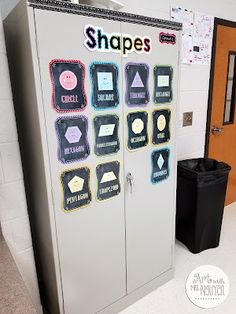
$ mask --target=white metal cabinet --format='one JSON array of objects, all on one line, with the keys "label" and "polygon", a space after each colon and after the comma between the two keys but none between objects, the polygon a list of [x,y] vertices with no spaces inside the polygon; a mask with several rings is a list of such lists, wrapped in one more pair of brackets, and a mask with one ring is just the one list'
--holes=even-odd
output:
[{"label": "white metal cabinet", "polygon": [[[6,32],[12,72],[15,85],[16,104],[24,114],[20,123],[24,134],[31,134],[31,140],[22,149],[25,161],[25,172],[29,181],[28,194],[31,203],[31,216],[40,285],[44,305],[49,314],[58,312],[68,314],[115,313],[171,278],[173,269],[173,255],[176,163],[175,156],[175,120],[178,91],[178,36],[179,24],[66,3],[41,0],[31,0],[28,7],[23,0],[16,8],[6,21]],[[52,107],[53,91],[50,73],[52,60],[79,61],[83,63],[85,71],[84,85],[87,96],[87,107],[82,111],[67,110],[59,112]],[[59,118],[78,117],[86,117],[88,124],[87,138],[90,146],[89,155],[83,160],[65,163],[58,159],[58,139],[55,126]],[[118,70],[118,87],[120,98],[118,106],[101,110],[94,108],[92,99],[94,80],[90,73],[92,62],[115,64]],[[120,36],[121,43],[125,37],[129,37],[134,41],[137,36],[150,39],[151,51],[143,53],[131,51],[124,56],[120,51],[88,50],[84,44],[86,24],[101,28],[104,34]],[[88,206],[65,213],[61,181],[61,173],[84,167],[90,169],[90,188],[92,199]],[[97,157],[94,150],[95,136],[93,124],[94,118],[109,114],[119,116],[118,133],[120,148],[116,153]],[[149,91],[148,101],[143,105],[128,105],[126,97],[127,80],[125,67],[129,64],[146,64],[148,68],[147,87]],[[119,175],[121,192],[115,197],[100,202],[97,196],[98,186],[96,171],[98,165],[114,161],[121,163]],[[146,112],[148,141],[144,147],[132,150],[128,149],[127,136],[127,116],[138,111]],[[174,98],[167,104],[154,104],[154,68],[158,65],[170,66],[173,70],[172,90]],[[160,145],[152,145],[153,126],[152,115],[155,110],[164,108],[171,110],[170,131],[170,141]],[[170,154],[167,179],[153,185],[151,180],[152,168],[152,153],[167,147]],[[132,88],[137,91],[143,83],[136,72],[137,78],[132,77]],[[129,172],[134,179],[134,184],[131,192],[127,176]],[[160,84],[164,86],[170,83],[166,76],[162,74]],[[19,50],[19,59],[15,60],[14,51]],[[159,163],[161,169],[163,165],[162,156],[155,163]],[[134,131],[139,134],[140,120]],[[162,32],[165,37],[163,43],[159,43]],[[43,188],[41,196],[38,190],[41,185]],[[38,143],[32,142],[34,138],[38,138]],[[172,38],[174,43],[167,42]],[[16,77],[14,69],[18,69]]]}]

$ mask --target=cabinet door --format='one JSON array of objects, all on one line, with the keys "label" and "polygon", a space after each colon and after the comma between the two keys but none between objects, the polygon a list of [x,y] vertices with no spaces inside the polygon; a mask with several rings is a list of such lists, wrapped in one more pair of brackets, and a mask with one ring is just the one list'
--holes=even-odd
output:
[{"label": "cabinet door", "polygon": [[[126,286],[124,206],[123,171],[123,143],[122,128],[123,120],[122,105],[116,92],[121,90],[121,54],[92,51],[88,50],[84,43],[85,39],[84,30],[86,25],[98,26],[106,32],[120,32],[120,23],[70,14],[42,11],[38,9],[35,13],[41,80],[42,84],[43,104],[39,104],[39,110],[45,119],[40,122],[47,125],[46,143],[51,170],[50,174],[54,201],[54,213],[57,235],[65,314],[90,314],[98,311],[124,296],[126,292]],[[120,145],[116,144],[114,150],[102,140],[99,146],[95,138],[112,135],[118,118],[119,122],[117,132]],[[120,187],[109,194],[109,182],[119,177]],[[109,101],[104,105],[105,99],[109,99],[109,93],[117,83],[116,90],[113,95],[114,102],[110,105]],[[84,194],[78,193],[87,185],[87,190]],[[81,129],[76,126],[80,116]],[[73,145],[83,138],[83,144]],[[80,92],[75,91],[79,83]],[[89,176],[89,190],[86,180]],[[94,120],[99,117],[96,126]],[[104,146],[112,149],[103,150]],[[84,110],[78,112],[78,107]],[[103,100],[101,106],[99,99]],[[98,179],[100,185],[98,190]]]},{"label": "cabinet door", "polygon": [[[127,29],[133,37],[140,36],[151,46],[150,53],[132,52],[123,57],[123,79],[125,92],[123,97],[124,107],[124,121],[126,133],[124,140],[124,174],[126,178],[125,198],[127,253],[127,289],[129,293],[173,267],[172,252],[174,226],[176,167],[176,147],[175,120],[177,100],[178,62],[178,53],[177,44],[160,43],[159,37],[160,33],[168,33],[168,31],[151,27],[122,23],[123,38],[127,36]],[[138,40],[137,48],[141,48],[141,41]],[[147,42],[148,37],[152,40]],[[176,32],[176,40],[178,35]]]}]

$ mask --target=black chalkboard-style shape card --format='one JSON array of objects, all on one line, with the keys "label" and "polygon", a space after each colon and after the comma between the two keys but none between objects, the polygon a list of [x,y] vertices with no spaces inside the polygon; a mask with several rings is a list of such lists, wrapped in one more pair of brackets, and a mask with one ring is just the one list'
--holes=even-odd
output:
[{"label": "black chalkboard-style shape card", "polygon": [[121,189],[119,175],[120,177],[120,162],[116,161],[112,161],[114,162],[103,163],[105,164],[100,164],[96,167],[96,171],[98,186],[97,195],[97,199],[101,201],[104,200],[109,199],[116,196],[120,193]]},{"label": "black chalkboard-style shape card", "polygon": [[116,107],[119,103],[118,79],[119,74],[118,71],[118,66],[114,63],[105,63],[93,62],[90,67],[90,71],[92,91],[92,105],[97,109],[105,109],[112,108]]},{"label": "black chalkboard-style shape card", "polygon": [[73,210],[78,209],[89,204],[92,200],[90,186],[90,171],[88,167],[79,168],[63,172],[61,175],[61,181],[63,193],[63,207],[64,211],[68,212]]},{"label": "black chalkboard-style shape card", "polygon": [[154,184],[166,179],[169,177],[169,162],[170,150],[167,148],[159,150],[157,150],[152,152],[151,161],[152,159],[152,165],[151,182]]},{"label": "black chalkboard-style shape card", "polygon": [[50,72],[52,83],[52,87],[53,89],[52,94],[52,98],[53,106],[58,112],[77,111],[83,110],[87,104],[87,99],[84,86],[85,74],[85,67],[81,61],[67,60],[53,60],[50,64]]},{"label": "black chalkboard-style shape card", "polygon": [[119,123],[119,117],[116,115],[103,115],[101,116],[96,116],[93,121],[94,125],[95,135],[95,144],[94,151],[97,156],[99,156],[117,153],[119,151],[120,147],[120,143],[118,135]]},{"label": "black chalkboard-style shape card", "polygon": [[137,112],[130,112],[127,116],[128,137],[128,141],[127,145],[129,150],[133,150],[146,146],[148,143],[148,134],[147,129],[148,117],[148,113],[145,111],[139,111]]},{"label": "black chalkboard-style shape card", "polygon": [[90,150],[87,136],[88,124],[87,118],[83,116],[75,116],[71,117],[61,117],[57,119],[55,125],[56,131],[58,138],[58,159],[63,163],[67,163],[85,159],[89,156]]},{"label": "black chalkboard-style shape card", "polygon": [[127,63],[125,67],[126,87],[126,95],[125,93],[126,104],[130,106],[134,106],[136,105],[138,106],[147,105],[150,99],[148,83],[149,75],[149,68],[147,64],[143,63]]},{"label": "black chalkboard-style shape card", "polygon": [[164,110],[158,110],[154,111],[152,115],[153,123],[153,132],[152,143],[155,145],[165,143],[169,141],[170,139],[170,123],[171,111],[167,109],[162,109]]},{"label": "black chalkboard-style shape card", "polygon": [[173,70],[171,66],[155,66],[154,69],[154,102],[157,104],[169,103],[171,102],[173,97],[172,90],[172,86]]}]

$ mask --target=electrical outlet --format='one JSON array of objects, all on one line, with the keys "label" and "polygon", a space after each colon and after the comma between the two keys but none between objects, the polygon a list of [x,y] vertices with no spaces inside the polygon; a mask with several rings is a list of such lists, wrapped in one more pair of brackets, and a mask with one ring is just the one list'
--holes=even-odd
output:
[{"label": "electrical outlet", "polygon": [[188,126],[192,126],[193,122],[193,112],[184,112],[183,115],[183,124],[182,126],[184,127]]}]

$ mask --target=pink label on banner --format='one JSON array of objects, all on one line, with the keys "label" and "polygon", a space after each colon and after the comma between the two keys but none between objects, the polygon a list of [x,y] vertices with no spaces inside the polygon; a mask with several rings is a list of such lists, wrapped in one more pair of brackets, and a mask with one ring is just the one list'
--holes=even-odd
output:
[{"label": "pink label on banner", "polygon": [[67,71],[69,70],[62,72],[59,79],[61,85],[64,89],[69,90],[73,90],[77,85],[77,78],[75,74],[71,71]]}]

